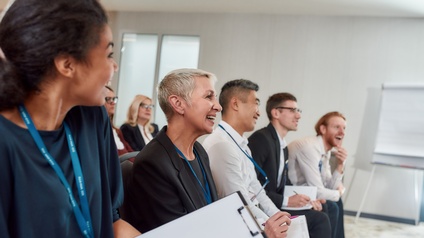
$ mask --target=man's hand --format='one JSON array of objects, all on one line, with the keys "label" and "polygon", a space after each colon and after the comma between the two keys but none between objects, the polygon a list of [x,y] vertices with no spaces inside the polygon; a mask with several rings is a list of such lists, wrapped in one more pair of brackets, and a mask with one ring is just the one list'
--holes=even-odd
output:
[{"label": "man's hand", "polygon": [[339,186],[337,190],[339,191],[340,196],[341,198],[345,190],[345,188],[342,184],[340,185]]},{"label": "man's hand", "polygon": [[291,222],[290,218],[290,214],[286,212],[279,211],[268,219],[265,223],[264,226],[264,230],[267,237],[272,238],[283,238],[287,237],[287,231]]},{"label": "man's hand", "polygon": [[291,196],[288,201],[288,207],[302,207],[306,205],[310,202],[310,198],[308,196],[301,194],[298,194]]},{"label": "man's hand", "polygon": [[322,204],[320,200],[314,200],[316,201],[312,201],[310,202],[312,206],[312,209],[318,211],[322,211]]},{"label": "man's hand", "polygon": [[337,150],[334,154],[336,158],[337,164],[337,170],[342,174],[343,172],[344,164],[347,158],[347,152],[345,148],[341,147],[337,147]]}]

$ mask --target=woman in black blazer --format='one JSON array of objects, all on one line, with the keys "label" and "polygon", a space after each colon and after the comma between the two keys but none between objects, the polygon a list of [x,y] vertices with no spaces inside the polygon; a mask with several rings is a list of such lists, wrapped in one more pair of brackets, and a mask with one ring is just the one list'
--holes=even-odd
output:
[{"label": "woman in black blazer", "polygon": [[130,144],[131,148],[135,151],[139,151],[149,142],[155,137],[158,131],[158,126],[151,122],[152,115],[154,106],[151,99],[149,97],[142,95],[136,95],[133,100],[128,110],[127,116],[127,120],[120,128],[123,134],[125,140]]},{"label": "woman in black blazer", "polygon": [[142,232],[148,231],[203,207],[218,199],[217,193],[210,169],[208,155],[199,142],[196,141],[198,137],[212,132],[216,115],[221,111],[221,107],[217,100],[214,85],[216,79],[213,74],[197,69],[182,69],[170,72],[160,83],[158,95],[160,105],[166,116],[168,125],[164,127],[158,134],[136,157],[127,187],[128,195],[123,203],[128,203],[130,207],[127,214],[126,220]]}]

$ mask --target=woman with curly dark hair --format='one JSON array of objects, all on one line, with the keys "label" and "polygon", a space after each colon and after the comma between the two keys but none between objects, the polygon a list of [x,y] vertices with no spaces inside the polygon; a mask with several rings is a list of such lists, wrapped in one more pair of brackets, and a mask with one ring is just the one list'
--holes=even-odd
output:
[{"label": "woman with curly dark hair", "polygon": [[0,237],[134,237],[139,233],[127,223],[120,219],[117,210],[123,199],[120,166],[108,116],[103,106],[107,89],[105,87],[118,67],[112,56],[112,35],[104,9],[96,0],[16,0],[10,7],[0,23],[0,47],[2,52],[0,60],[0,181],[2,187],[0,195]]}]

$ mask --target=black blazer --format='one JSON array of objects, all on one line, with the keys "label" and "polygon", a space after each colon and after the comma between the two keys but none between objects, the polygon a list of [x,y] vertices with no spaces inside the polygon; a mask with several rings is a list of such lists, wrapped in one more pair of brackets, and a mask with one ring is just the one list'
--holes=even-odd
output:
[{"label": "black blazer", "polygon": [[[265,188],[266,192],[268,196],[274,203],[278,208],[281,208],[284,197],[283,198],[284,188],[284,184],[282,183],[277,187],[278,171],[280,164],[280,145],[277,133],[272,124],[271,123],[266,127],[261,129],[253,133],[248,139],[249,142],[248,145],[252,153],[252,156],[259,166],[263,169],[267,176],[270,181],[268,185]],[[265,181],[265,178],[257,171],[258,178],[263,185]],[[285,160],[289,159],[288,158],[288,152],[287,148],[284,150],[285,154]],[[287,184],[291,184],[287,177]],[[282,171],[285,172],[287,176],[287,171]]]},{"label": "black blazer", "polygon": [[[146,144],[141,133],[138,126],[131,126],[130,124],[126,123],[120,127],[125,140],[126,141],[130,144],[131,148],[135,151],[139,151],[144,148]],[[154,138],[158,132],[158,127],[155,123],[150,124],[154,127],[154,129],[153,133],[151,133]]]},{"label": "black blazer", "polygon": [[[131,176],[128,186],[128,197],[125,201],[130,203],[130,210],[127,221],[140,231],[144,233],[159,226],[196,210],[207,205],[207,203],[202,189],[190,170],[186,169],[184,160],[180,158],[172,142],[166,134],[167,127],[165,126],[151,142],[137,155],[135,159]],[[204,168],[207,180],[211,191],[212,201],[216,201],[218,198],[216,188],[212,176],[209,164],[209,159],[207,154],[199,142],[195,142],[194,147],[197,151]]]}]

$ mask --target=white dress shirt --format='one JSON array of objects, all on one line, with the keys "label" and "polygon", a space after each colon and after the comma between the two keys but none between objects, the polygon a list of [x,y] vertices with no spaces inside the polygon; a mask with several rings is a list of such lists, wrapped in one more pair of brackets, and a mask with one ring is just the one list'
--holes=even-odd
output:
[{"label": "white dress shirt", "polygon": [[289,155],[289,178],[294,185],[298,185],[317,186],[317,199],[325,199],[333,201],[338,201],[340,198],[340,194],[337,189],[342,183],[343,174],[340,174],[336,169],[332,174],[329,161],[331,153],[331,151],[325,152],[322,136],[314,136],[293,141],[288,145]]},{"label": "white dress shirt", "polygon": [[285,140],[281,138],[279,134],[277,132],[278,140],[279,138],[280,148],[280,160],[278,174],[277,183],[277,187],[279,187],[281,183],[283,172],[285,164],[284,151],[284,149],[287,145]]},{"label": "white dress shirt", "polygon": [[[277,182],[277,187],[279,187],[282,181],[283,172],[285,165],[284,149],[287,145],[287,144],[284,138],[281,138],[277,131],[278,140],[279,138],[280,148],[280,160],[278,173]],[[284,193],[283,195],[283,201],[281,207],[281,208],[286,207],[288,206],[289,198],[288,196],[284,196]]]},{"label": "white dress shirt", "polygon": [[[247,146],[248,142],[247,138],[238,134],[226,121],[222,121],[218,124],[225,128],[225,132],[222,128],[218,127],[204,140],[203,145],[209,156],[210,161],[210,165],[217,190],[219,198],[224,197],[237,191],[241,192],[252,212],[259,222],[265,221],[279,210],[269,198],[264,190],[261,184],[257,178],[254,165],[248,157],[243,153],[242,149],[251,156],[250,150]],[[228,132],[234,138],[235,142],[227,133]]]},{"label": "white dress shirt", "polygon": [[139,124],[138,123],[138,127],[142,135],[143,139],[145,143],[146,146],[153,138],[152,134],[150,133],[149,128],[147,128]]},{"label": "white dress shirt", "polygon": [[113,134],[117,149],[119,150],[123,150],[125,148],[124,145],[120,139],[117,133],[115,128],[112,128]]}]

